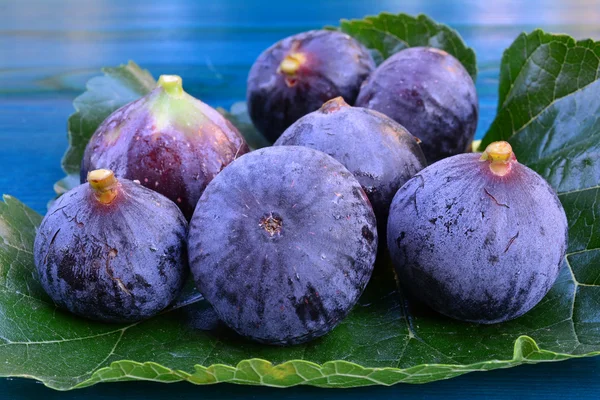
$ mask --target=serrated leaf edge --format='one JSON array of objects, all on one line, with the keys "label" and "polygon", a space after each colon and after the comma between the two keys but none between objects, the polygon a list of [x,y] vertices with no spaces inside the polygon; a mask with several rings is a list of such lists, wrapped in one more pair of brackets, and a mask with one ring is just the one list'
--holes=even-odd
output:
[{"label": "serrated leaf edge", "polygon": [[[375,368],[364,367],[358,364],[342,360],[335,360],[320,364],[304,360],[292,360],[279,364],[274,364],[267,360],[257,358],[242,360],[235,366],[220,364],[213,364],[209,366],[195,365],[193,373],[169,368],[154,362],[141,362],[129,360],[114,361],[108,366],[97,370],[87,379],[75,385],[67,387],[55,383],[50,378],[31,375],[9,375],[5,377],[18,377],[38,380],[48,387],[57,390],[67,390],[83,388],[99,383],[138,380],[171,383],[185,381],[199,385],[225,383],[266,386],[280,388],[302,385],[329,388],[341,388],[378,385],[389,386],[399,383],[425,383],[442,379],[447,379],[471,372],[508,368],[517,365],[559,361],[600,355],[600,351],[577,355],[553,352],[539,348],[538,344],[530,336],[521,335],[515,341],[512,359],[506,360],[492,360],[464,365],[452,364],[423,364],[406,368],[395,368],[391,367]],[[304,376],[299,370],[311,371],[312,377]],[[334,378],[345,378],[338,381]]]},{"label": "serrated leaf edge", "polygon": [[[406,13],[400,13],[396,14],[388,12],[383,12],[376,15],[370,15],[366,16],[361,19],[358,18],[354,19],[341,19],[339,28],[337,27],[334,29],[339,29],[344,23],[348,24],[354,22],[364,22],[372,25],[372,19],[381,17],[383,15],[395,17],[404,17],[416,20],[417,21],[424,21],[427,23],[446,29],[457,36],[463,44],[466,52],[470,53],[473,57],[473,70],[471,71],[467,70],[475,83],[478,73],[478,66],[476,60],[476,54],[474,49],[468,46],[458,31],[445,24],[437,22],[425,14],[421,13],[414,16]],[[408,43],[403,39],[389,32],[383,31],[373,26],[370,28],[375,31],[380,32],[386,35],[391,36],[403,42],[408,45]]]}]

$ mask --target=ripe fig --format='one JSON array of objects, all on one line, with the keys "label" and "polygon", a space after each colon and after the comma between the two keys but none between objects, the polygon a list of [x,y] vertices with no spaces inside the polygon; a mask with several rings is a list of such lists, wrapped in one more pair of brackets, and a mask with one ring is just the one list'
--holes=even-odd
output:
[{"label": "ripe fig", "polygon": [[314,30],[288,37],[278,42],[263,52],[254,63],[249,73],[247,85],[247,99],[249,115],[257,129],[272,143],[293,123],[301,117],[319,108],[324,102],[340,95],[350,104],[354,104],[362,82],[375,69],[375,64],[367,49],[349,35],[336,31]]},{"label": "ripe fig", "polygon": [[263,343],[283,345],[307,342],[332,330],[348,313],[357,301],[372,274],[378,243],[375,216],[367,198],[359,183],[343,165],[324,153],[306,147],[280,146],[260,149],[239,158],[223,170],[207,187],[198,203],[190,224],[189,239],[189,254],[190,266],[198,289],[214,308],[221,320],[241,335]]},{"label": "ripe fig", "polygon": [[187,223],[179,208],[167,198],[138,184],[125,179],[117,180],[111,170],[93,170],[88,175],[89,183],[80,185],[60,197],[45,216],[37,233],[34,246],[34,259],[42,286],[57,305],[83,317],[110,322],[126,322],[149,318],[165,308],[178,296],[187,275],[186,237]]},{"label": "ripe fig", "polygon": [[408,129],[411,133],[422,141],[421,146],[429,164],[446,157],[465,152],[469,149],[475,134],[478,120],[478,101],[475,85],[471,77],[459,61],[451,55],[440,49],[421,47],[416,47],[403,50],[395,54],[382,63],[364,83],[356,102],[356,106],[365,107],[384,113]]},{"label": "ripe fig", "polygon": [[378,112],[363,108],[349,106],[342,98],[338,97],[325,103],[320,109],[301,118],[289,127],[274,145],[296,145],[309,147],[325,152],[343,164],[357,179],[365,191],[374,209],[377,219],[380,233],[384,233],[391,201],[398,189],[409,179],[426,166],[426,161],[417,141],[405,128],[388,117]]},{"label": "ripe fig", "polygon": [[401,285],[410,293],[437,311],[455,319],[488,324],[506,321],[519,317],[535,306],[546,295],[556,279],[566,251],[568,228],[565,213],[557,195],[545,180],[531,169],[517,162],[508,142],[493,142],[483,154],[461,154],[440,161],[424,169],[402,187],[393,199],[388,224],[388,245]]},{"label": "ripe fig", "polygon": [[247,144],[237,129],[214,109],[183,91],[181,77],[163,74],[159,79],[157,87],[146,96],[124,106],[113,113],[99,126],[86,147],[81,170],[81,183],[85,182],[88,171],[101,168],[113,169],[116,176],[139,181],[143,185],[164,195],[177,204],[188,219],[192,216],[195,205],[204,189],[217,173],[237,157],[249,151]]}]

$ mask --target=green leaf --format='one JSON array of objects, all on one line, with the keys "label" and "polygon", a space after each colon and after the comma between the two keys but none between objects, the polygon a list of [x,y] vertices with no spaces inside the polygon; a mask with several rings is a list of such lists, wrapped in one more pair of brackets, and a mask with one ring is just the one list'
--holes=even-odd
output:
[{"label": "green leaf", "polygon": [[87,91],[74,100],[75,113],[70,116],[68,122],[68,134],[69,146],[62,160],[63,170],[68,174],[79,174],[81,162],[86,145],[98,126],[114,111],[126,104],[137,99],[150,91],[156,86],[156,82],[149,72],[141,68],[131,60],[128,64],[109,68],[102,68],[103,76],[92,78],[86,85]]},{"label": "green leaf", "polygon": [[370,16],[360,20],[341,20],[340,30],[355,38],[368,48],[376,52],[376,61],[384,60],[397,52],[409,47],[425,46],[443,49],[457,58],[464,66],[475,82],[477,69],[475,53],[471,48],[467,47],[457,32],[445,25],[437,23],[425,15],[419,15],[415,17],[405,14],[398,14],[382,13],[377,16]]}]

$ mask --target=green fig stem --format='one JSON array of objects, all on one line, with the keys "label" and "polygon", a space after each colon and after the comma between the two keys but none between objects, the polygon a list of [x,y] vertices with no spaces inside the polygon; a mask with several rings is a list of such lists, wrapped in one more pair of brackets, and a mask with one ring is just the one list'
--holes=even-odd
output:
[{"label": "green fig stem", "polygon": [[114,175],[113,171],[105,169],[97,169],[89,172],[87,176],[88,183],[94,191],[95,196],[98,201],[103,204],[106,205],[110,204],[114,200],[118,193],[118,181]]},{"label": "green fig stem", "polygon": [[480,161],[485,161],[489,162],[490,171],[496,175],[501,176],[505,176],[510,171],[512,163],[516,162],[516,158],[510,144],[505,141],[497,141],[489,144],[481,156]]},{"label": "green fig stem", "polygon": [[184,92],[183,90],[181,77],[174,75],[160,75],[158,82],[158,86],[161,86],[165,91],[165,92],[171,96],[178,98],[182,96]]}]

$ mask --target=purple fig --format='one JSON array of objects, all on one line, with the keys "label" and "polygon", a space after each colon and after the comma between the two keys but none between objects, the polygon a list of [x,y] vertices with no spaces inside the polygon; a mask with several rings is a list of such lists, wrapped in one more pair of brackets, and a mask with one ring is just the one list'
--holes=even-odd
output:
[{"label": "purple fig", "polygon": [[281,40],[263,52],[253,64],[248,77],[247,94],[248,110],[253,123],[266,138],[273,142],[293,123],[301,117],[320,108],[323,103],[335,97],[342,96],[348,104],[354,104],[362,83],[375,68],[375,64],[368,50],[355,39],[344,33],[334,31],[316,30],[302,33]]},{"label": "purple fig", "polygon": [[37,232],[34,247],[34,259],[42,287],[57,305],[83,317],[110,322],[130,322],[149,318],[157,314],[177,298],[186,279],[188,271],[186,245],[187,223],[179,208],[171,201],[158,193],[126,179],[116,179],[111,170],[94,170],[89,173],[89,181],[67,192],[57,200],[44,218]]},{"label": "purple fig", "polygon": [[460,154],[437,162],[419,172],[398,191],[392,202],[388,223],[388,247],[398,275],[398,280],[406,290],[438,312],[456,319],[485,324],[507,321],[518,317],[533,308],[546,294],[555,282],[564,259],[567,244],[568,228],[565,212],[555,192],[540,175],[517,161],[508,142],[493,142],[483,154]]},{"label": "purple fig", "polygon": [[403,50],[395,54],[382,63],[364,83],[356,101],[356,106],[369,108],[383,113],[402,125],[422,141],[421,147],[425,156],[430,164],[443,158],[465,152],[469,149],[475,134],[478,120],[478,101],[475,84],[463,65],[453,56],[442,50],[424,47],[416,47]]},{"label": "purple fig", "polygon": [[399,188],[409,179],[426,166],[426,161],[417,140],[402,126],[383,114],[369,109],[349,106],[342,98],[338,97],[327,102],[318,110],[301,118],[288,128],[274,145],[285,145],[304,146],[325,152],[343,164],[357,179],[367,194],[375,212],[380,233],[384,233],[391,201]]},{"label": "purple fig", "polygon": [[138,181],[143,185],[164,195],[178,205],[188,220],[192,215],[196,204],[207,184],[226,166],[237,157],[250,151],[239,131],[213,108],[184,92],[180,76],[164,75],[159,78],[157,87],[145,96],[116,110],[99,126],[87,145],[82,162],[80,182],[84,182],[89,171],[102,168],[113,170],[116,176]]}]

